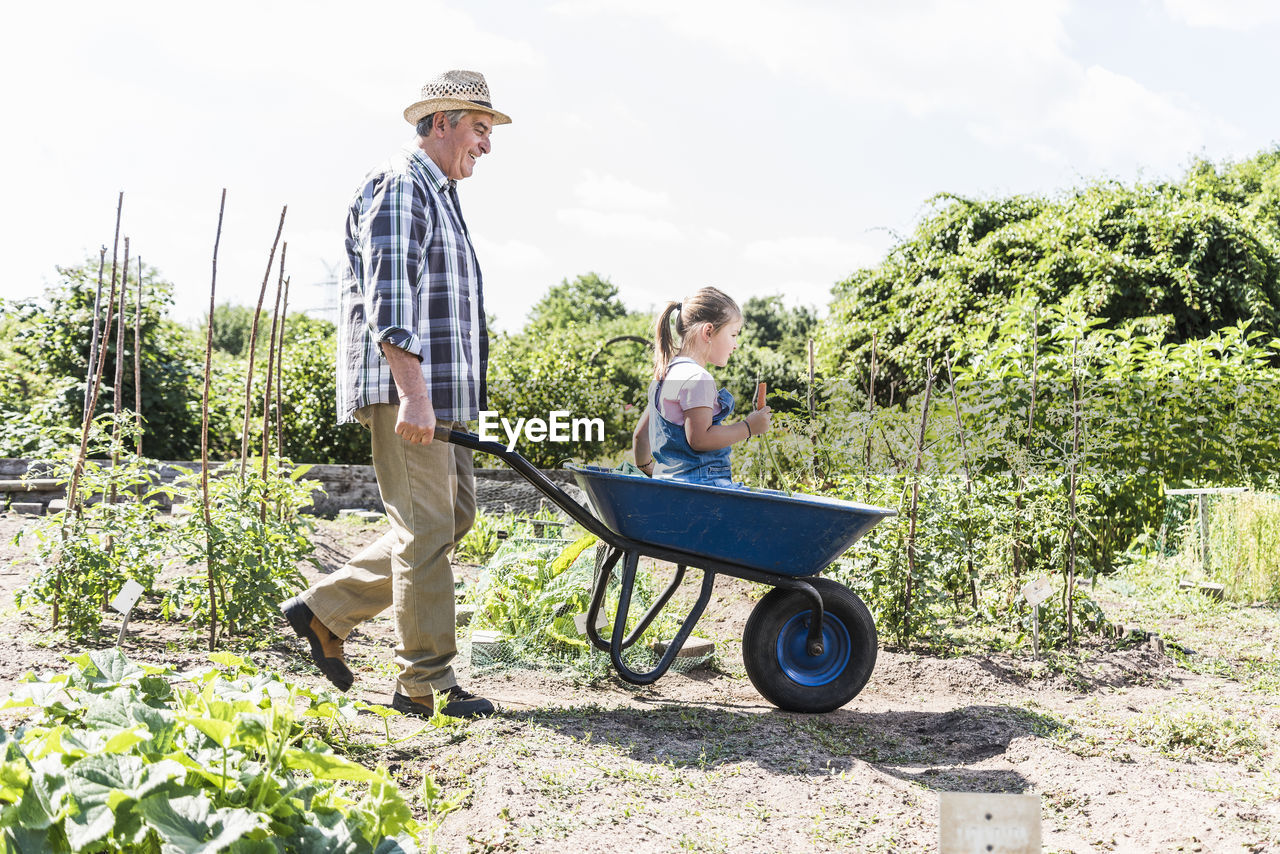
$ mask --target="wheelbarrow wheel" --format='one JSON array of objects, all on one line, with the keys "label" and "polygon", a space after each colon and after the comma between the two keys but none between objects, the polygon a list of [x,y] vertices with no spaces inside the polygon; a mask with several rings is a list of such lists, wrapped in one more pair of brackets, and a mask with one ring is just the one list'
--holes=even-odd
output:
[{"label": "wheelbarrow wheel", "polygon": [[825,578],[809,579],[823,600],[822,642],[824,651],[818,656],[808,654],[807,638],[813,611],[810,600],[798,591],[775,588],[757,603],[746,624],[743,639],[743,661],[750,680],[762,696],[781,709],[800,712],[820,713],[840,708],[858,694],[868,681],[876,661],[878,640],[873,618],[863,601],[847,587]]}]

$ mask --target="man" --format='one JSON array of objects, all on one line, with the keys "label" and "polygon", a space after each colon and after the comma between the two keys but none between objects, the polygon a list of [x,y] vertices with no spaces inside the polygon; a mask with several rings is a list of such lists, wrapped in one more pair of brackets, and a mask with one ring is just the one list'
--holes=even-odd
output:
[{"label": "man", "polygon": [[403,116],[416,128],[417,139],[369,174],[355,195],[348,212],[337,369],[339,423],[357,420],[370,430],[373,465],[392,531],[352,558],[347,565],[281,606],[293,630],[309,643],[312,659],[332,683],[345,692],[355,679],[344,660],[342,642],[355,625],[392,605],[397,637],[396,660],[400,669],[391,707],[409,714],[431,716],[437,696],[445,713],[463,718],[493,713],[493,704],[458,687],[451,662],[456,654],[453,575],[448,556],[475,520],[475,489],[471,452],[433,439],[435,429],[476,419],[484,406],[488,346],[481,276],[454,185],[472,174],[480,157],[490,152],[492,127],[511,120],[493,108],[484,76],[470,71],[449,71],[428,82]]}]

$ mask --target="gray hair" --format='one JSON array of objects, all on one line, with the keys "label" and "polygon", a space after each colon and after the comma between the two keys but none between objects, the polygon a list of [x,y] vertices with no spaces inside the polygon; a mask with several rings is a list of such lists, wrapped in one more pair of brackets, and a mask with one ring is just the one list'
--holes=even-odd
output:
[{"label": "gray hair", "polygon": [[[425,137],[430,135],[434,122],[435,112],[422,118],[416,125],[416,135]],[[451,128],[455,128],[464,116],[471,111],[459,109],[455,110],[443,111],[446,118]]]}]

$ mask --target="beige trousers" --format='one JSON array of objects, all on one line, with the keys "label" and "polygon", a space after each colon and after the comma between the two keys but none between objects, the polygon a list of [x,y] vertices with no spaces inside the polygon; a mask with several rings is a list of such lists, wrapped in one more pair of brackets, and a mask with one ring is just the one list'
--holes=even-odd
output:
[{"label": "beige trousers", "polygon": [[396,632],[397,691],[408,696],[428,696],[433,688],[443,691],[457,683],[451,663],[456,654],[454,582],[449,556],[475,519],[475,485],[471,450],[437,441],[424,445],[410,443],[394,433],[399,406],[391,404],[375,404],[358,409],[355,417],[371,431],[372,457],[379,489],[392,529],[300,596],[318,619],[342,639],[358,624],[391,606]]}]

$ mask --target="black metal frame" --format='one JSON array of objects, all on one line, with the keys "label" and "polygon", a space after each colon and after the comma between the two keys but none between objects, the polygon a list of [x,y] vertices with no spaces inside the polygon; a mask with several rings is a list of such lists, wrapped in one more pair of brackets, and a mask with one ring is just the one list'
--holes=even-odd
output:
[{"label": "black metal frame", "polygon": [[[616,534],[525,458],[498,443],[482,440],[473,434],[441,427],[436,429],[435,439],[499,457],[577,522],[609,547],[607,555],[597,570],[586,620],[586,634],[595,647],[610,654],[613,665],[623,679],[637,685],[651,684],[667,672],[710,600],[716,574],[720,574],[799,592],[809,600],[814,613],[807,635],[807,651],[812,655],[823,654],[822,635],[823,609],[821,596],[815,588],[800,578],[762,571],[694,552],[642,543]],[[688,566],[703,570],[703,580],[698,598],[654,669],[643,673],[633,670],[622,660],[622,652],[634,644],[667,604],[683,580]],[[640,556],[652,557],[676,564],[677,571],[673,580],[643,616],[635,629],[627,636],[625,630]],[[609,641],[600,637],[596,625],[610,577],[620,558],[623,562],[618,604]]]}]

